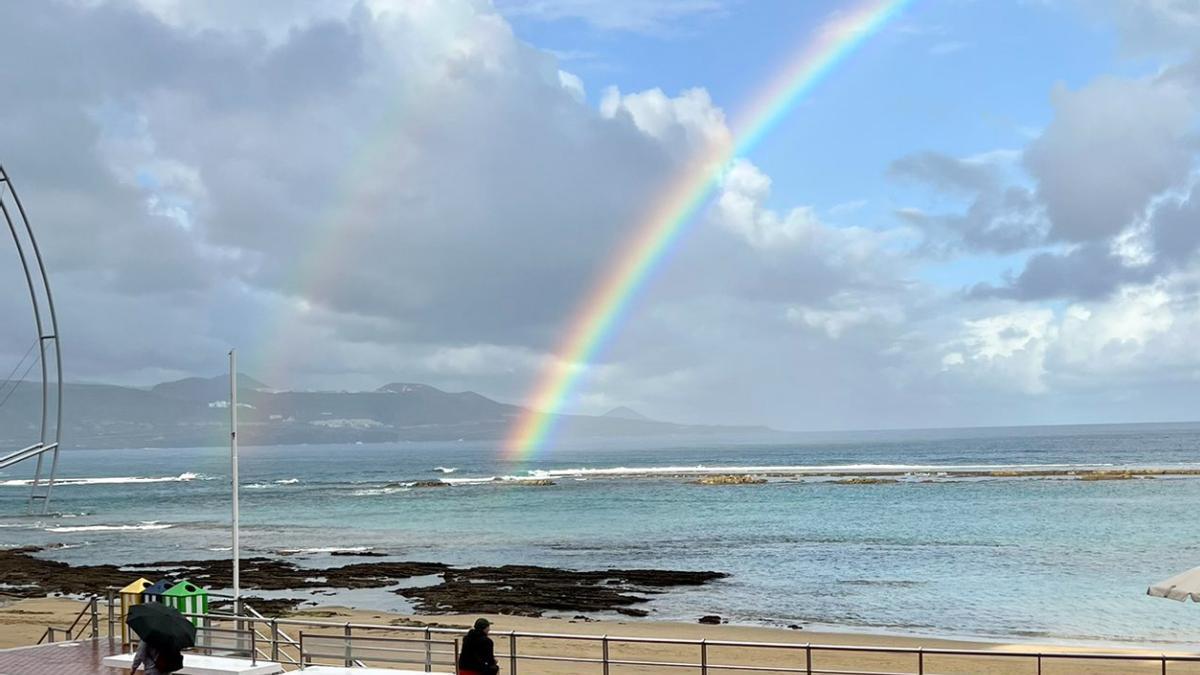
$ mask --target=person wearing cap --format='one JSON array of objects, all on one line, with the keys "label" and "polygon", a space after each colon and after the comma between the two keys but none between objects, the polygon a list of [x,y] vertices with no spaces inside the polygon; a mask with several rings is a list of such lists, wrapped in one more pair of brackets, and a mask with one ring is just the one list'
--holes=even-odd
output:
[{"label": "person wearing cap", "polygon": [[488,634],[490,630],[491,622],[484,618],[478,618],[473,627],[463,639],[461,652],[459,657],[458,670],[459,675],[495,675],[500,670],[494,655],[494,645]]}]

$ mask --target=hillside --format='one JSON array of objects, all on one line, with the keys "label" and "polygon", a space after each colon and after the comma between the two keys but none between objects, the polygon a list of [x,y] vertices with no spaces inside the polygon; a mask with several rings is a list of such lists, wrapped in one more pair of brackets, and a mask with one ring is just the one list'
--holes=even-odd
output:
[{"label": "hillside", "polygon": [[[425,384],[392,383],[368,392],[279,391],[243,374],[238,387],[240,438],[244,445],[459,440],[493,440],[502,439],[523,408],[493,400],[474,392],[447,392]],[[97,384],[66,384],[64,396],[64,447],[178,447],[222,445],[228,442],[228,379],[223,377],[193,378],[161,383],[147,389]],[[561,420],[561,430],[568,436],[632,436],[757,431],[766,429],[683,425],[650,420],[626,408],[603,416],[568,415]],[[0,450],[26,445],[36,432],[40,387],[24,383],[0,410]]]}]

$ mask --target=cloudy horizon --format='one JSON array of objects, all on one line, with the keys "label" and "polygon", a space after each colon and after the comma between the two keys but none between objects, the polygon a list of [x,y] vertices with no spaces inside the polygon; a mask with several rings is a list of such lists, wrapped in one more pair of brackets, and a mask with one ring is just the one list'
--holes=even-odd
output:
[{"label": "cloudy horizon", "polygon": [[[0,5],[0,59],[18,66],[0,71],[0,153],[38,232],[58,302],[67,380],[138,385],[221,372],[228,347],[238,347],[241,370],[279,389],[371,389],[397,380],[525,402],[581,301],[657,197],[705,144],[732,136],[730,120],[840,5],[834,2],[511,0],[343,0],[319,3],[150,0],[58,0]],[[596,414],[624,405],[656,419],[810,430],[1192,420],[1200,383],[1200,5],[1142,0],[1045,0],[1027,3],[917,2],[846,59],[753,150],[726,168],[716,193],[647,285],[564,411]],[[16,319],[0,325],[0,371],[16,362],[32,340],[11,247],[0,249],[0,309]]]}]

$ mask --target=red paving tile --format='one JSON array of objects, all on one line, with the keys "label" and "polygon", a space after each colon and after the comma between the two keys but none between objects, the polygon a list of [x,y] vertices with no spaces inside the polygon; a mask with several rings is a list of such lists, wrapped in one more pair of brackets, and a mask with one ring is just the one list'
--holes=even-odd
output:
[{"label": "red paving tile", "polygon": [[101,661],[103,657],[121,652],[119,644],[105,639],[91,641],[67,642],[4,650],[0,650],[0,675],[89,675],[106,673],[114,675],[121,671],[101,667]]}]

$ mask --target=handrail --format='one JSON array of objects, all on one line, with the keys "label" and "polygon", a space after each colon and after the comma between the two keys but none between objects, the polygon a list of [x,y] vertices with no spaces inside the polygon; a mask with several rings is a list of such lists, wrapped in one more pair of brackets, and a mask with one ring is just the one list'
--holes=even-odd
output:
[{"label": "handrail", "polygon": [[[68,627],[56,626],[48,626],[36,644],[42,644],[48,642],[54,642],[55,633],[61,631],[65,633],[68,641],[81,634],[85,628],[91,625],[94,638],[98,635],[98,628],[96,608],[97,596],[91,596],[72,622]],[[85,616],[89,618],[80,628],[79,623]],[[77,626],[80,630],[76,631]]]},{"label": "handrail", "polygon": [[[1084,652],[1047,652],[1028,650],[1000,651],[952,648],[897,647],[799,643],[575,634],[511,631],[492,631],[493,638],[508,638],[509,653],[497,653],[497,659],[509,659],[509,675],[516,675],[518,662],[552,662],[601,665],[606,673],[610,666],[650,667],[698,671],[702,674],[727,671],[803,673],[807,675],[926,675],[926,656],[964,657],[986,659],[1036,659],[1039,666],[1043,660],[1064,660],[1079,661],[1096,660],[1162,664],[1161,672],[1166,673],[1169,663],[1200,663],[1200,654]],[[272,624],[319,628],[337,628],[345,631],[342,637],[351,638],[353,630],[379,631],[396,633],[463,634],[466,628],[423,627],[297,619],[188,614],[187,616]],[[819,652],[906,655],[914,657],[915,670],[900,672],[828,669],[813,667],[813,655]],[[797,666],[719,663],[708,660],[710,648],[770,649],[794,652],[802,655]],[[693,646],[699,649],[700,661],[672,660],[657,661],[611,657],[608,646],[615,643]],[[517,650],[517,638],[598,643],[604,646],[601,657],[588,657],[548,654],[520,654]],[[290,665],[303,665],[303,647],[300,662],[291,661]],[[279,642],[273,642],[273,657]]]},{"label": "handrail", "polygon": [[0,459],[0,469],[10,466],[47,452],[53,451],[58,447],[58,443],[44,444],[40,442],[9,454]]},{"label": "handrail", "polygon": [[67,629],[68,634],[74,633],[76,627],[85,615],[90,615],[91,605],[91,601],[89,600],[88,604],[77,614],[74,620]]},{"label": "handrail", "polygon": [[257,628],[253,628],[257,634],[272,645],[270,655],[264,655],[265,659],[281,663],[281,658],[286,657],[288,663],[297,666],[301,665],[301,659],[299,654],[295,659],[285,652],[281,652],[279,648],[280,638],[284,644],[299,651],[301,647],[301,643],[280,629],[275,621],[266,617],[245,602],[240,602],[242,609],[250,613],[254,617],[269,623],[271,634],[270,638],[258,632]]},{"label": "handrail", "polygon": [[[1043,661],[1102,661],[1161,665],[1161,673],[1167,673],[1169,664],[1200,664],[1200,653],[1186,653],[1047,651],[1024,649],[998,651],[981,649],[942,647],[863,646],[855,645],[624,636],[493,630],[492,637],[508,640],[508,653],[497,653],[497,658],[508,660],[508,675],[516,675],[519,662],[552,662],[599,665],[606,674],[611,666],[686,669],[706,675],[725,671],[800,673],[807,675],[926,675],[926,657],[946,657],[992,659],[1028,659],[1037,663],[1039,673]],[[251,608],[244,614],[207,613],[184,615],[206,621],[245,622],[250,624],[251,651],[264,659],[290,666],[303,666],[303,644],[282,630],[282,626],[343,630],[342,637],[370,641],[371,636],[353,636],[354,631],[412,634],[421,632],[428,642],[435,635],[462,635],[467,628],[415,626],[328,621],[313,619],[268,618]],[[914,670],[895,673],[881,671],[843,670],[814,667],[813,656],[819,653],[911,656]],[[615,644],[635,645],[640,644],[674,645],[697,648],[699,660],[667,660],[657,661],[613,657],[608,647]],[[800,655],[793,664],[768,666],[751,662],[719,663],[710,659],[710,649],[744,649],[782,650]],[[598,657],[571,656],[565,653],[519,653],[519,639],[601,644],[603,653]],[[39,643],[53,637],[55,632],[65,630],[70,633],[88,610],[86,606],[70,629],[49,627]],[[257,640],[270,643],[270,656],[258,648]],[[259,624],[266,624],[268,635],[264,635]],[[299,648],[298,658],[288,653]],[[347,660],[361,666],[360,660],[351,658]]]}]

